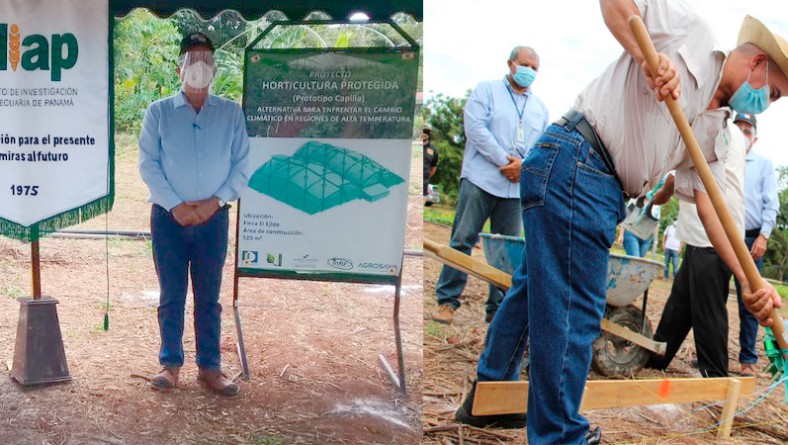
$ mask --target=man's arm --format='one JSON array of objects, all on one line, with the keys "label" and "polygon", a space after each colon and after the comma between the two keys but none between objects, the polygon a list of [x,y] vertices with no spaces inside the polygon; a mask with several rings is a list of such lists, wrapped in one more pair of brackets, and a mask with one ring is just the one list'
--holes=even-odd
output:
[{"label": "man's arm", "polygon": [[680,92],[680,78],[671,60],[663,53],[658,53],[659,61],[657,77],[653,77],[628,23],[628,17],[635,15],[640,16],[640,11],[632,0],[600,0],[601,11],[606,25],[616,39],[628,54],[632,56],[638,64],[646,78],[649,85],[655,93],[658,100],[662,101],[664,95],[672,94],[674,99],[678,99]]},{"label": "man's arm", "polygon": [[169,212],[182,201],[169,184],[164,173],[161,162],[161,139],[158,132],[160,110],[150,106],[145,113],[139,140],[139,168],[141,177],[148,187],[154,202],[159,203]]},{"label": "man's arm", "polygon": [[471,94],[466,104],[464,111],[464,127],[467,139],[473,144],[479,153],[492,163],[499,167],[505,166],[510,163],[507,158],[508,152],[505,148],[500,146],[488,127],[490,119],[489,105],[491,93],[488,85],[479,85]]},{"label": "man's arm", "polygon": [[715,250],[732,271],[741,284],[742,288],[742,300],[747,308],[759,321],[762,326],[770,326],[773,322],[768,313],[775,307],[781,307],[781,300],[774,287],[765,280],[761,279],[761,289],[753,294],[751,282],[749,283],[741,265],[736,256],[732,246],[725,233],[720,220],[715,211],[707,193],[695,190],[694,195],[698,214],[704,226],[707,235]]},{"label": "man's arm", "polygon": [[670,200],[673,195],[675,191],[675,179],[673,173],[669,173],[666,178],[661,187],[655,192],[653,196],[653,200],[654,204],[659,205],[664,205]]},{"label": "man's arm", "polygon": [[752,258],[757,261],[765,254],[767,247],[767,241],[776,223],[776,219],[779,212],[779,202],[776,178],[774,172],[774,167],[771,161],[765,159],[764,166],[761,172],[763,176],[761,180],[763,205],[762,209],[762,223],[760,233],[753,244],[751,251]]}]

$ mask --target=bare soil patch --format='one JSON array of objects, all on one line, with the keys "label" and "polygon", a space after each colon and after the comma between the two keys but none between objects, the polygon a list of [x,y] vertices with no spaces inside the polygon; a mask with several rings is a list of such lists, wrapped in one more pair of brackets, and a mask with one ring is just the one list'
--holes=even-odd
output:
[{"label": "bare soil patch", "polygon": [[[493,428],[482,430],[456,425],[453,414],[462,402],[468,389],[468,380],[475,378],[475,366],[483,349],[487,326],[484,320],[484,305],[489,287],[483,281],[470,277],[453,324],[448,326],[435,323],[429,319],[429,312],[435,310],[435,287],[442,264],[428,258],[424,263],[424,424],[423,445],[526,443],[525,430],[508,430]],[[584,413],[593,425],[601,425],[603,432],[603,443],[630,444],[698,444],[717,443],[716,430],[710,431],[719,420],[720,407],[696,403],[689,404],[659,405],[589,411]],[[756,400],[769,383],[769,376],[763,375],[757,379],[756,397],[741,398],[738,407],[740,411],[755,403],[754,407],[736,418],[731,439],[722,443],[735,444],[784,444],[788,438],[788,407],[784,404],[785,386],[778,387],[762,401]],[[673,378],[699,377],[697,370],[690,367],[690,361],[696,357],[692,331],[664,376]],[[673,281],[653,281],[649,289],[647,315],[656,329]],[[738,370],[738,315],[735,295],[728,300],[729,323],[729,368],[733,377]],[[424,222],[424,237],[446,245],[450,236],[450,227]],[[653,378],[663,376],[661,372],[645,369],[632,378]],[[767,360],[763,354],[763,345],[758,343],[759,367],[765,367]],[[482,249],[473,249],[472,256],[484,261]],[[599,375],[591,372],[588,379],[604,379]],[[632,304],[642,306],[642,297]]]},{"label": "bare soil patch", "polygon": [[[187,304],[185,342],[186,358],[179,389],[167,394],[150,391],[147,379],[158,371],[159,336],[156,315],[158,289],[149,242],[128,240],[45,239],[41,241],[43,294],[59,299],[58,312],[71,378],[71,383],[22,388],[6,374],[0,380],[0,445],[185,444],[417,444],[421,436],[422,338],[422,257],[406,256],[400,316],[409,393],[403,397],[389,382],[376,357],[382,353],[396,369],[396,354],[392,320],[394,286],[382,286],[241,278],[240,307],[251,376],[249,381],[240,380],[241,396],[227,400],[204,391],[196,382],[192,303]],[[149,230],[147,191],[137,172],[135,140],[118,139],[115,209],[109,214],[83,224],[78,229]],[[4,238],[0,240],[0,354],[4,365],[13,358],[19,305],[15,298],[30,295],[30,246]],[[225,373],[232,376],[241,370],[236,348],[236,327],[232,309],[233,252],[231,247],[224,273],[221,300],[224,308],[222,330],[222,356]],[[408,210],[406,249],[421,247],[421,167],[413,161]],[[106,333],[102,328],[107,289],[107,270],[109,266],[110,328]]]}]

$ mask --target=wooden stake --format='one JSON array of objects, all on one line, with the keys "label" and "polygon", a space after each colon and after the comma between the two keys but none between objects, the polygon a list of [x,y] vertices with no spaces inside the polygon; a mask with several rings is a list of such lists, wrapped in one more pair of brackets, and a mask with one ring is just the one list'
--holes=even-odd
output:
[{"label": "wooden stake", "polygon": [[735,378],[730,380],[728,387],[728,394],[720,417],[721,421],[720,427],[718,431],[718,438],[726,438],[730,437],[733,422],[740,393],[741,385],[741,381]]}]

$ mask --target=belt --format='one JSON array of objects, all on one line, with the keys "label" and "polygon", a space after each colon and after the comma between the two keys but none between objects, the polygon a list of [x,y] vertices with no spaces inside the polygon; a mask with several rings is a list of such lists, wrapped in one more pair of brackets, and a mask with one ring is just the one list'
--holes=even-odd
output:
[{"label": "belt", "polygon": [[761,229],[759,228],[755,229],[746,230],[745,233],[745,237],[750,238],[756,238],[760,235]]},{"label": "belt", "polygon": [[577,130],[580,134],[600,156],[611,174],[617,177],[617,173],[611,157],[594,130],[582,114],[572,109],[571,109],[561,117],[555,124],[568,130],[573,130],[567,125],[571,122],[579,115],[580,117],[575,124],[573,128]]}]

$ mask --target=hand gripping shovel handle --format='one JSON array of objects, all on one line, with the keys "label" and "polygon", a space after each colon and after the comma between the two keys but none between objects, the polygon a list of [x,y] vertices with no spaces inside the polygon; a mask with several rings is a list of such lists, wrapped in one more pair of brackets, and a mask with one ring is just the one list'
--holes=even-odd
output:
[{"label": "hand gripping shovel handle", "polygon": [[[670,95],[665,95],[664,100],[688,150],[695,167],[699,174],[726,234],[742,267],[753,292],[762,288],[762,279],[740,233],[738,232],[722,195],[714,180],[711,172],[680,104]],[[637,16],[631,16],[628,20],[629,25],[652,73],[656,73],[659,63],[657,52],[641,18]],[[788,335],[778,310],[773,308],[769,315],[773,321],[771,329],[781,350],[788,349]]]}]

